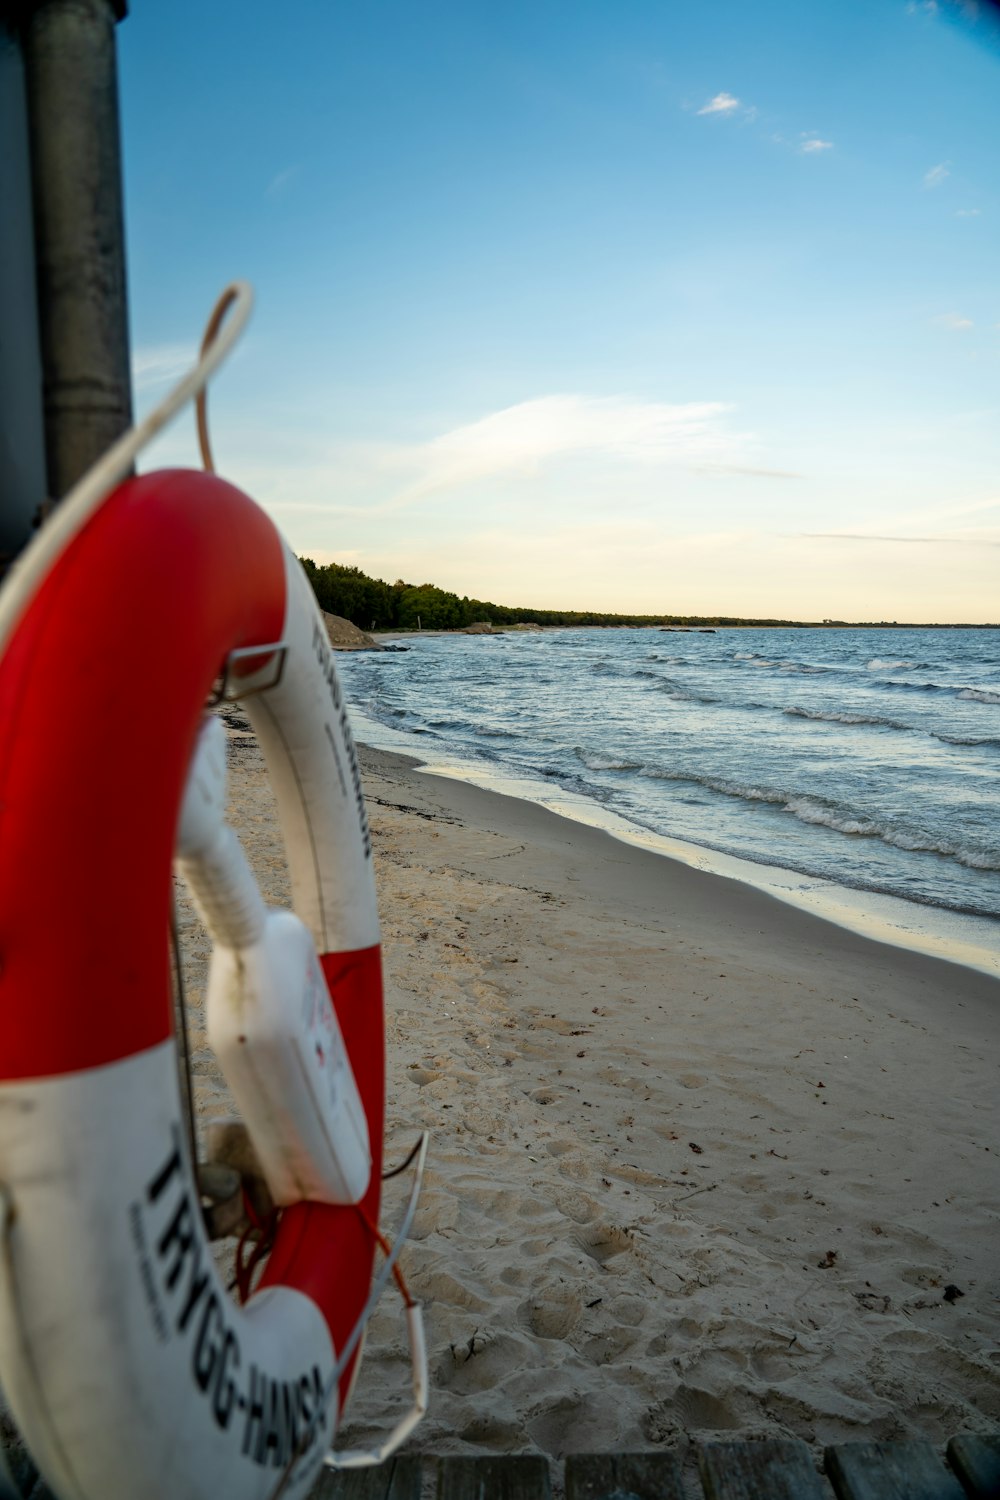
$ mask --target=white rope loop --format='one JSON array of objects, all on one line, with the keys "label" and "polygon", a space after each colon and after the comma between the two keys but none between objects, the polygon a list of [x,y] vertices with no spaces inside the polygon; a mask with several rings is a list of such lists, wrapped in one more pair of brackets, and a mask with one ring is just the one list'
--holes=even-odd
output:
[{"label": "white rope loop", "polygon": [[[64,497],[50,518],[14,563],[0,593],[0,655],[6,646],[22,614],[56,560],[89,520],[109,493],[131,469],[137,456],[189,402],[197,399],[242,334],[253,307],[253,290],[246,281],[235,281],[223,291],[208,327],[217,329],[217,335],[203,350],[197,363],[141,423],[121,436]],[[228,312],[224,325],[220,323],[222,314]]]}]

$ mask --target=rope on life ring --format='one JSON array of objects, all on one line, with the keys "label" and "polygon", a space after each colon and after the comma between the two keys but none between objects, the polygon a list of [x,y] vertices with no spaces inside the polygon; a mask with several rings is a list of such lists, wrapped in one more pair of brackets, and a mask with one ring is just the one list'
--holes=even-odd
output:
[{"label": "rope on life ring", "polygon": [[[214,475],[171,470],[113,484],[135,435],[64,503],[0,595],[0,1081],[0,1382],[43,1475],[64,1500],[188,1495],[198,1500],[252,1500],[305,1494],[326,1454],[351,1385],[365,1321],[397,1251],[372,1284],[382,1153],[384,1042],[379,937],[368,831],[354,746],[325,630],[306,577],[269,518],[247,497]],[[230,1300],[211,1256],[185,1137],[177,1075],[167,945],[174,847],[215,940],[208,1012],[222,1062],[283,1215],[258,1290],[241,1310]],[[294,913],[268,913],[224,823],[224,749],[203,708],[220,674],[228,674],[257,732],[274,786],[292,883]],[[417,1409],[426,1404],[426,1368],[417,1361]],[[407,1314],[421,1354],[418,1310]],[[204,371],[179,386],[188,400]]]}]

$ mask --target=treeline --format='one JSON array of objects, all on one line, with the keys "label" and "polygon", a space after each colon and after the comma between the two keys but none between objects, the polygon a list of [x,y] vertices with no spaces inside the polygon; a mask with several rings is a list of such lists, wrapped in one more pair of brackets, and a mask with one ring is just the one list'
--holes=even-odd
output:
[{"label": "treeline", "polygon": [[311,558],[299,558],[323,610],[347,619],[364,630],[459,629],[485,621],[495,626],[527,624],[546,626],[667,626],[697,628],[717,627],[860,628],[967,628],[995,629],[998,625],[920,624],[915,622],[822,620],[813,622],[786,619],[666,614],[648,615],[587,611],[566,611],[504,606],[452,593],[429,583],[414,585],[398,579],[393,585],[369,576],[356,567],[332,563],[320,567]]},{"label": "treeline", "polygon": [[430,584],[414,585],[398,579],[393,585],[369,576],[356,567],[333,563],[319,567],[312,559],[302,557],[300,561],[309,579],[321,609],[347,619],[364,630],[381,629],[457,629],[479,621],[493,620],[496,607],[453,594]]},{"label": "treeline", "polygon": [[321,609],[347,619],[364,630],[381,629],[460,629],[483,621],[498,626],[522,623],[549,626],[795,626],[804,622],[775,619],[745,619],[740,617],[624,614],[595,611],[567,611],[504,606],[452,593],[429,583],[414,585],[399,579],[393,584],[368,576],[356,567],[332,563],[320,567],[310,558],[300,558]]}]

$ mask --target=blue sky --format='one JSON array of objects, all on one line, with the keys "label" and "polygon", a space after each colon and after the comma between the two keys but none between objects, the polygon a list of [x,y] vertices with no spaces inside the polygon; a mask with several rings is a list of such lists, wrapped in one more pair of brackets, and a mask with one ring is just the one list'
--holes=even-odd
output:
[{"label": "blue sky", "polygon": [[[212,426],[219,469],[267,506],[298,552],[514,605],[824,618],[985,621],[1000,619],[1000,191],[1000,49],[926,0],[684,4],[671,0],[382,3],[141,0],[119,29],[131,306],[138,408],[148,410],[191,356],[216,293],[235,276],[254,283],[258,307],[244,343],[212,388]],[[191,424],[182,420],[150,453],[148,463],[197,463]]]}]

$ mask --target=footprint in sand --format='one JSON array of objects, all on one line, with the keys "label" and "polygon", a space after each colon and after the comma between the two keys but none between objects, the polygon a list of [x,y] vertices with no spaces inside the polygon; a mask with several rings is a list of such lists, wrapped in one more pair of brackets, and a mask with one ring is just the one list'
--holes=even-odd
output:
[{"label": "footprint in sand", "polygon": [[556,1138],[545,1143],[545,1149],[552,1156],[559,1157],[570,1151],[574,1148],[575,1142],[568,1140]]},{"label": "footprint in sand", "polygon": [[528,1435],[543,1452],[593,1452],[612,1451],[621,1444],[620,1413],[617,1405],[604,1390],[598,1392],[575,1392],[569,1397],[548,1401],[540,1412],[529,1417],[526,1426]]},{"label": "footprint in sand", "polygon": [[564,1155],[560,1161],[559,1170],[561,1175],[569,1179],[581,1182],[590,1182],[593,1178],[593,1170],[591,1165],[579,1156]]},{"label": "footprint in sand", "polygon": [[566,1339],[578,1324],[583,1310],[583,1299],[579,1289],[556,1283],[542,1286],[535,1291],[530,1299],[519,1311],[519,1320],[531,1330],[537,1337],[551,1339]]},{"label": "footprint in sand", "polygon": [[743,1416],[737,1401],[683,1383],[678,1386],[674,1396],[674,1406],[685,1427],[715,1430],[735,1429],[743,1424]]},{"label": "footprint in sand", "polygon": [[442,1193],[424,1192],[419,1202],[410,1233],[413,1240],[423,1240],[432,1234],[457,1229],[459,1215],[459,1202],[453,1193]]},{"label": "footprint in sand", "polygon": [[406,1074],[407,1080],[415,1083],[419,1087],[423,1087],[436,1081],[441,1075],[437,1072],[428,1070],[412,1064]]},{"label": "footprint in sand", "polygon": [[466,1338],[461,1336],[452,1343],[438,1362],[435,1372],[435,1383],[442,1388],[459,1393],[477,1393],[495,1390],[513,1372],[531,1362],[530,1345],[527,1335],[504,1333],[482,1333],[477,1329]]},{"label": "footprint in sand", "polygon": [[595,1365],[603,1365],[615,1362],[635,1344],[639,1334],[634,1328],[612,1327],[590,1338],[582,1347],[583,1354]]},{"label": "footprint in sand", "polygon": [[603,1265],[614,1257],[624,1252],[634,1249],[633,1233],[624,1228],[616,1226],[597,1227],[582,1234],[578,1233],[574,1237],[586,1253],[599,1264]]},{"label": "footprint in sand", "polygon": [[551,1203],[561,1214],[579,1224],[588,1223],[596,1217],[599,1211],[597,1203],[583,1192],[557,1187],[551,1191]]},{"label": "footprint in sand", "polygon": [[494,1412],[481,1415],[477,1415],[460,1430],[459,1435],[463,1441],[483,1448],[488,1453],[496,1454],[511,1451],[517,1451],[522,1445],[522,1427],[520,1421],[498,1417]]},{"label": "footprint in sand", "polygon": [[607,1312],[618,1323],[629,1328],[639,1328],[645,1323],[649,1310],[648,1301],[642,1297],[625,1293],[616,1297],[607,1304]]}]

